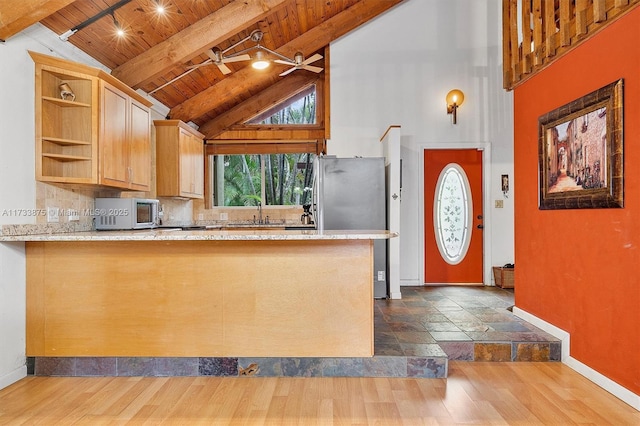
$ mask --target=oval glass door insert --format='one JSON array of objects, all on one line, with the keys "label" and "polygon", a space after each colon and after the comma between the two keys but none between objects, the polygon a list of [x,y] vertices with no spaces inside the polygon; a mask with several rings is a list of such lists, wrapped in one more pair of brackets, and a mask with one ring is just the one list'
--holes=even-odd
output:
[{"label": "oval glass door insert", "polygon": [[464,258],[470,245],[473,208],[469,182],[466,174],[460,165],[453,162],[444,167],[439,176],[435,190],[433,219],[437,246],[442,257],[448,264],[454,265],[460,263]]}]

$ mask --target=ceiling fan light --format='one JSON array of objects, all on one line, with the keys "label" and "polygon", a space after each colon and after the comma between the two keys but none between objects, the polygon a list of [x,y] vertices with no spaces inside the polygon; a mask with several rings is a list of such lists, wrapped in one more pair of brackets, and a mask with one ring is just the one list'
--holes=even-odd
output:
[{"label": "ceiling fan light", "polygon": [[252,63],[252,67],[255,69],[262,70],[267,68],[268,66],[269,68],[269,62],[265,60],[257,60]]},{"label": "ceiling fan light", "polygon": [[252,66],[254,69],[261,70],[265,69],[270,66],[270,62],[269,61],[265,59],[263,53],[259,50],[256,54],[254,61],[252,62]]}]

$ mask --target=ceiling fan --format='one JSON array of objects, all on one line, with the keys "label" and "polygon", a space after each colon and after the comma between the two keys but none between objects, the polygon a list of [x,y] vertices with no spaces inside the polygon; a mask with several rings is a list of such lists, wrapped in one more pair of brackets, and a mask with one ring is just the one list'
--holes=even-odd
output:
[{"label": "ceiling fan", "polygon": [[277,63],[293,66],[291,68],[278,75],[284,76],[296,70],[302,69],[314,72],[319,73],[324,69],[316,66],[308,65],[319,60],[323,58],[323,56],[317,53],[313,55],[309,58],[305,60],[303,53],[297,52],[294,56],[294,60],[283,60],[277,59],[273,61]]},{"label": "ceiling fan", "polygon": [[[305,60],[303,53],[297,52],[294,56],[293,60],[260,44],[263,37],[263,32],[257,29],[252,31],[250,35],[237,42],[228,48],[224,50],[214,47],[205,52],[210,58],[201,63],[188,66],[186,71],[169,81],[154,89],[148,93],[150,95],[169,85],[188,74],[203,66],[211,64],[217,65],[221,72],[225,75],[231,73],[231,69],[225,63],[252,60],[248,52],[255,50],[268,52],[272,55],[282,59],[273,60],[278,63],[293,66],[279,75],[284,76],[298,69],[303,69],[318,73],[324,69],[310,64],[323,58],[321,54],[315,54],[311,57]],[[250,40],[256,44],[227,56],[224,55],[248,40]],[[260,51],[255,56],[260,56]]]},{"label": "ceiling fan", "polygon": [[213,64],[217,65],[221,72],[226,75],[231,73],[231,69],[225,64],[227,63],[251,60],[251,57],[247,54],[232,55],[224,57],[224,53],[230,49],[223,51],[216,47],[209,49],[205,52],[210,58],[201,63],[187,67],[189,69],[195,69],[206,65]]}]

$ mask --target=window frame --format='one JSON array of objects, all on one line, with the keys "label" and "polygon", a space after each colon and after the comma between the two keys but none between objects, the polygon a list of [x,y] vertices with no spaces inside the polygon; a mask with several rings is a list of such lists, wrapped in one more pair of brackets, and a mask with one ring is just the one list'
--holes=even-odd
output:
[{"label": "window frame", "polygon": [[[217,172],[215,156],[234,155],[246,155],[244,154],[219,154],[206,156],[205,165],[207,171],[205,174],[206,179],[205,192],[205,209],[229,209],[237,208],[239,209],[254,208],[257,206],[231,206],[215,205],[216,200],[213,191],[216,185],[216,180],[215,175]],[[260,156],[260,202],[263,207],[276,208],[289,208],[302,206],[302,204],[284,204],[280,205],[267,203],[266,184],[266,160],[265,156],[269,155],[288,154],[308,154],[319,155],[315,152],[288,152],[286,153],[269,153],[253,154]]]}]

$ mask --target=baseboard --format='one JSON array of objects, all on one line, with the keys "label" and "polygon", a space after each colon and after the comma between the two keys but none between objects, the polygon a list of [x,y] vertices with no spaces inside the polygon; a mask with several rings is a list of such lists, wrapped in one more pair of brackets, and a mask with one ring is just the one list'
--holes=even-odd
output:
[{"label": "baseboard", "polygon": [[637,410],[640,411],[640,396],[634,393],[588,366],[570,356],[570,334],[563,330],[521,309],[517,307],[513,307],[513,312],[516,316],[539,328],[544,331],[561,340],[562,344],[562,362],[586,378]]},{"label": "baseboard", "polygon": [[561,341],[562,349],[561,362],[567,363],[570,353],[570,334],[567,332],[515,306],[513,308],[513,314],[555,337]]},{"label": "baseboard", "polygon": [[400,286],[424,286],[424,283],[421,283],[419,279],[401,279],[400,282]]},{"label": "baseboard", "polygon": [[18,381],[27,376],[27,366],[23,366],[11,372],[0,377],[0,390]]}]

